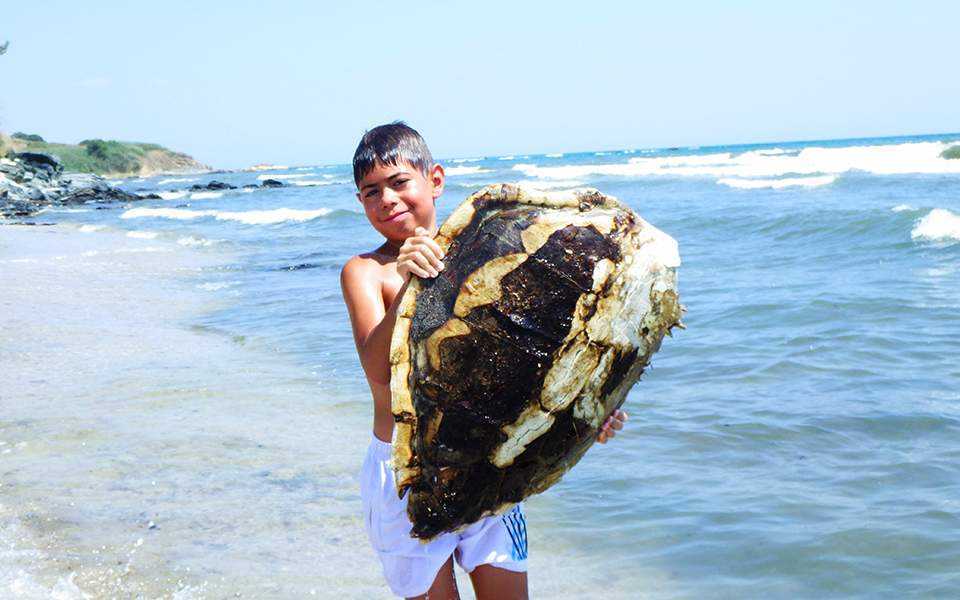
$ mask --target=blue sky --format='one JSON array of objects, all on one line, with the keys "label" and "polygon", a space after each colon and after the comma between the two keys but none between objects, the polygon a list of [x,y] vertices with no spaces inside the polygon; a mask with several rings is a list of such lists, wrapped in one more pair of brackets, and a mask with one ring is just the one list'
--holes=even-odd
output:
[{"label": "blue sky", "polygon": [[299,2],[9,2],[0,10],[0,39],[12,42],[8,54],[0,58],[0,129],[40,133],[49,140],[74,142],[91,137],[157,142],[219,167],[239,167],[262,161],[286,164],[347,163],[364,128],[401,117],[421,131],[438,157],[674,146],[960,131],[960,83],[956,31],[960,18],[960,2],[602,2]]}]

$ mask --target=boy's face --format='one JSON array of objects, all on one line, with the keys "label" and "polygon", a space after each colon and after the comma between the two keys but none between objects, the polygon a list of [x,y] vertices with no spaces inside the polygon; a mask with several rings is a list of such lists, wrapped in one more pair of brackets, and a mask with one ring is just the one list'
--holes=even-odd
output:
[{"label": "boy's face", "polygon": [[404,240],[413,235],[417,227],[424,227],[432,233],[435,228],[435,200],[442,194],[444,183],[444,172],[439,164],[434,165],[427,178],[414,166],[402,161],[397,165],[386,165],[378,163],[359,182],[357,196],[364,208],[366,216],[375,229],[390,241],[399,246]]}]

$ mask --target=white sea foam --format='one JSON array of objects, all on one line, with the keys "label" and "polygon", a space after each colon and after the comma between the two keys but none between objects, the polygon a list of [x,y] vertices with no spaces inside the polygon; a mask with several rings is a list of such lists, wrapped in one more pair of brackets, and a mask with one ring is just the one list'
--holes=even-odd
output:
[{"label": "white sea foam", "polygon": [[125,219],[149,217],[183,220],[191,220],[206,217],[212,217],[219,220],[234,221],[252,225],[265,224],[272,224],[290,221],[295,222],[302,222],[325,216],[331,213],[330,208],[322,208],[311,210],[301,210],[285,208],[281,208],[270,210],[259,210],[238,212],[211,210],[200,210],[157,208],[137,208],[128,210],[120,216]]},{"label": "white sea foam", "polygon": [[38,213],[78,213],[91,212],[91,209],[79,208],[56,208],[46,207],[38,211]]},{"label": "white sea foam", "polygon": [[200,284],[196,287],[208,291],[215,291],[228,288],[233,286],[239,283],[238,281],[227,281],[225,282],[211,282]]},{"label": "white sea foam", "polygon": [[497,158],[500,160],[505,160],[503,161],[510,160],[514,160],[516,156],[512,155],[506,155],[508,156],[502,156]]},{"label": "white sea foam", "polygon": [[717,183],[723,185],[740,189],[761,189],[765,188],[776,189],[780,189],[788,187],[817,187],[832,184],[836,179],[837,175],[827,175],[825,176],[817,176],[793,178],[771,179],[754,179],[722,178],[717,180]]},{"label": "white sea foam", "polygon": [[915,207],[907,204],[901,204],[892,208],[891,210],[896,213],[908,211],[915,210]]},{"label": "white sea foam", "polygon": [[212,199],[221,197],[224,194],[221,192],[215,192],[209,191],[207,192],[197,192],[191,194],[190,199]]},{"label": "white sea foam", "polygon": [[458,166],[456,167],[452,167],[445,170],[446,174],[451,176],[468,175],[490,172],[492,170],[476,166]]},{"label": "white sea foam", "polygon": [[116,253],[142,253],[165,252],[169,252],[173,251],[170,248],[154,246],[147,246],[149,247],[133,248],[120,248],[113,251]]},{"label": "white sea foam", "polygon": [[169,179],[164,179],[158,182],[157,181],[157,185],[166,185],[172,183],[178,183],[198,181],[198,178],[167,178]]},{"label": "white sea foam", "polygon": [[162,199],[167,200],[171,200],[180,198],[185,196],[189,193],[185,191],[175,191],[171,192],[159,192],[158,194]]},{"label": "white sea foam", "polygon": [[314,180],[299,180],[290,182],[294,185],[304,187],[321,186],[332,185],[340,182],[336,181]]},{"label": "white sea foam", "polygon": [[190,247],[205,247],[213,245],[223,240],[212,240],[197,236],[191,235],[189,236],[185,236],[178,238],[177,243],[180,245]]},{"label": "white sea foam", "polygon": [[79,588],[74,581],[77,572],[71,571],[67,576],[60,576],[53,582],[46,572],[48,567],[53,564],[50,557],[34,539],[34,534],[16,518],[12,510],[0,504],[0,588],[5,598],[72,600],[80,600],[91,597]]},{"label": "white sea foam", "polygon": [[295,179],[304,178],[314,174],[312,173],[304,173],[300,174],[269,174],[259,175],[256,179],[263,181],[263,180],[272,179],[278,180]]},{"label": "white sea foam", "polygon": [[97,225],[85,224],[79,227],[80,232],[88,233],[106,229],[106,225]]},{"label": "white sea foam", "polygon": [[552,158],[560,158],[564,156],[564,153],[548,153],[550,154],[545,154],[545,157]]},{"label": "white sea foam", "polygon": [[127,233],[127,237],[135,238],[140,239],[154,239],[158,236],[158,232],[147,231],[143,231],[135,230]]},{"label": "white sea foam", "polygon": [[653,175],[714,177],[769,178],[787,175],[835,175],[851,171],[862,171],[875,174],[960,174],[960,161],[943,159],[939,155],[949,144],[937,142],[911,142],[898,144],[839,147],[807,147],[797,152],[775,152],[771,149],[746,152],[740,154],[722,153],[660,157],[632,157],[626,163],[575,165],[548,167],[520,163],[512,167],[528,176],[549,179],[577,179],[592,175],[633,176],[649,176]]},{"label": "white sea foam", "polygon": [[946,209],[935,208],[917,222],[911,233],[912,239],[923,239],[937,241],[960,241],[960,216]]}]

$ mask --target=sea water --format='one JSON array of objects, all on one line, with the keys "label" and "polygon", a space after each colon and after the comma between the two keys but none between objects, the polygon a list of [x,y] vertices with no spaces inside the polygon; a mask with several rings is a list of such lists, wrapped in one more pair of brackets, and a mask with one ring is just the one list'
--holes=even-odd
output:
[{"label": "sea water", "polygon": [[[556,487],[528,501],[531,594],[536,598],[851,598],[950,597],[960,591],[960,161],[938,157],[960,134],[702,148],[643,149],[448,159],[447,188],[438,205],[440,219],[485,183],[518,181],[545,190],[590,186],[617,197],[679,241],[682,259],[679,278],[687,328],[667,340],[625,405],[631,420],[612,443],[594,448]],[[372,410],[339,291],[338,270],[349,257],[380,244],[358,205],[348,164],[125,180],[125,190],[160,193],[162,200],[48,210],[32,220],[52,225],[0,227],[0,598],[223,598],[390,597],[363,531],[357,474],[370,433]],[[239,186],[280,179],[286,187],[197,192],[186,189],[215,179]],[[470,598],[469,581],[460,573],[461,590]]]}]

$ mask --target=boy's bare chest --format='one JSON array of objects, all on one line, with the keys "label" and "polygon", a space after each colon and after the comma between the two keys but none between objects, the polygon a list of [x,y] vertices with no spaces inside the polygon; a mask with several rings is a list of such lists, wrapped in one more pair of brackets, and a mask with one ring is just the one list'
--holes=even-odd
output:
[{"label": "boy's bare chest", "polygon": [[384,265],[381,275],[381,283],[382,297],[385,309],[390,307],[403,286],[403,278],[397,273],[395,263]]}]

